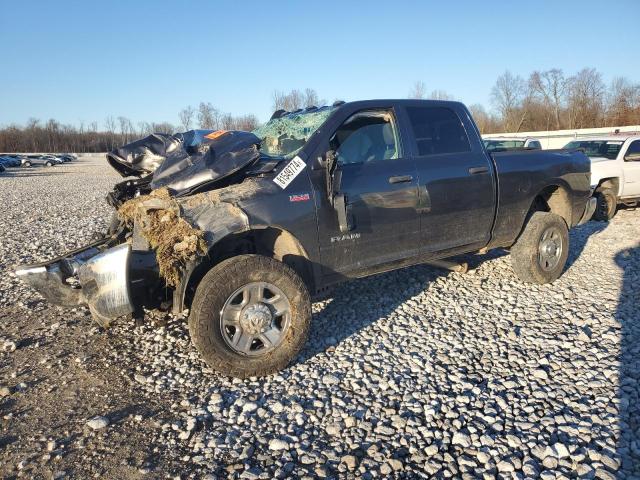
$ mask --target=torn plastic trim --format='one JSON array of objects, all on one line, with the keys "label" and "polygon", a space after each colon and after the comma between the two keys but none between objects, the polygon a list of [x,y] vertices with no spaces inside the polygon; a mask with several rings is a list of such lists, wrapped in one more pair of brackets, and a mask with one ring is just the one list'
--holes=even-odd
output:
[{"label": "torn plastic trim", "polygon": [[[113,319],[133,312],[134,308],[130,291],[128,270],[131,252],[130,245],[126,243],[104,250],[96,248],[101,244],[105,244],[108,240],[103,240],[48,262],[23,267],[16,270],[16,275],[35,289],[52,304],[64,306],[87,305],[96,321],[105,326]],[[68,279],[77,279],[80,288],[69,283]]]}]

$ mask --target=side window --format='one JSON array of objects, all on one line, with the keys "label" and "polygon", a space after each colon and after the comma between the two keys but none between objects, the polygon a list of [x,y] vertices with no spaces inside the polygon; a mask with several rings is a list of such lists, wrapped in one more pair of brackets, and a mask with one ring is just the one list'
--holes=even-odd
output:
[{"label": "side window", "polygon": [[398,140],[397,131],[392,113],[388,111],[362,111],[351,116],[339,127],[330,140],[330,148],[336,152],[338,163],[343,164],[358,163],[399,158]]},{"label": "side window", "polygon": [[640,140],[635,140],[637,141],[633,141],[630,145],[625,155],[624,161],[640,161]]},{"label": "side window", "polygon": [[407,111],[417,144],[419,156],[425,155],[455,153],[467,152],[471,150],[469,141],[460,119],[451,109],[443,107],[408,107]]},{"label": "side window", "polygon": [[541,149],[541,145],[539,141],[534,140],[529,143],[528,148],[535,149]]}]

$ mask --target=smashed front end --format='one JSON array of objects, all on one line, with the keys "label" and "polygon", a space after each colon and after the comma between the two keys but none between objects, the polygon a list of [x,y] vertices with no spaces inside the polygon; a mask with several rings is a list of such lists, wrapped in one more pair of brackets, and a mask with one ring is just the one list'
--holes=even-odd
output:
[{"label": "smashed front end", "polygon": [[125,243],[113,245],[113,239],[104,239],[68,253],[62,256],[46,262],[25,266],[16,270],[17,276],[35,289],[50,303],[63,306],[87,305],[94,319],[103,326],[108,326],[111,319],[132,313],[141,306],[134,303],[133,298],[142,303],[148,296],[148,292],[135,291],[135,286],[145,284],[145,290],[149,289],[149,277],[153,278],[154,260],[149,255],[132,253],[130,243]]},{"label": "smashed front end", "polygon": [[62,306],[87,305],[96,322],[107,327],[111,320],[129,314],[142,314],[143,307],[155,308],[163,303],[171,303],[172,291],[181,287],[181,275],[199,258],[206,256],[216,237],[247,226],[246,216],[233,205],[234,199],[246,193],[248,184],[254,185],[250,190],[255,193],[257,187],[245,175],[238,175],[231,186],[223,181],[259,159],[258,138],[247,132],[217,132],[196,131],[172,136],[152,136],[116,150],[107,155],[109,163],[124,176],[136,176],[116,185],[106,199],[118,211],[116,219],[103,239],[48,261],[16,268],[16,275],[36,290],[50,303]]}]

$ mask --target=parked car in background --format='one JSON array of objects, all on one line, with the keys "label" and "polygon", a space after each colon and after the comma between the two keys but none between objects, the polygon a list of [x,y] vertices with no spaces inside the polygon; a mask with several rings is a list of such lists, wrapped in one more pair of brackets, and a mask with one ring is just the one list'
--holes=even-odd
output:
[{"label": "parked car in background", "polygon": [[0,173],[5,172],[6,169],[4,165],[0,163]]},{"label": "parked car in background", "polygon": [[2,164],[5,168],[8,167],[19,167],[21,164],[21,160],[17,156],[5,155],[4,156],[0,156],[0,164]]},{"label": "parked car in background", "polygon": [[483,142],[487,151],[492,152],[515,150],[520,149],[539,150],[542,148],[539,139],[528,137],[496,137],[494,138],[484,138]]},{"label": "parked car in background", "polygon": [[35,165],[51,167],[62,163],[62,161],[52,156],[44,155],[27,155],[22,158],[21,163],[21,167],[30,167]]},{"label": "parked car in background", "polygon": [[594,220],[607,221],[615,215],[618,204],[636,205],[640,200],[640,135],[631,135],[617,134],[615,135],[588,138],[572,141],[566,145],[564,149],[582,149],[591,160],[591,185],[593,194],[597,201],[597,206],[593,216]]}]

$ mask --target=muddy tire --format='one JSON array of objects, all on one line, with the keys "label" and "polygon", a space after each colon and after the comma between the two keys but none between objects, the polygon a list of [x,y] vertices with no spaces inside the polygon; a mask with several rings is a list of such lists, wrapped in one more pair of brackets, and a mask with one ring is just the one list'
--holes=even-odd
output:
[{"label": "muddy tire", "polygon": [[189,330],[192,342],[207,364],[215,370],[225,375],[242,378],[267,375],[285,368],[298,353],[307,340],[311,318],[311,306],[309,294],[302,280],[291,268],[272,258],[258,255],[241,255],[224,261],[214,267],[203,277],[196,290],[189,318]]},{"label": "muddy tire", "polygon": [[550,283],[560,277],[567,261],[569,246],[568,228],[563,218],[556,214],[545,212],[534,212],[529,218],[521,234],[511,249],[511,262],[516,275],[525,282],[540,284]]},{"label": "muddy tire", "polygon": [[598,221],[610,221],[614,216],[617,209],[617,200],[616,195],[612,189],[608,188],[597,189],[595,196],[597,203],[592,219]]}]

